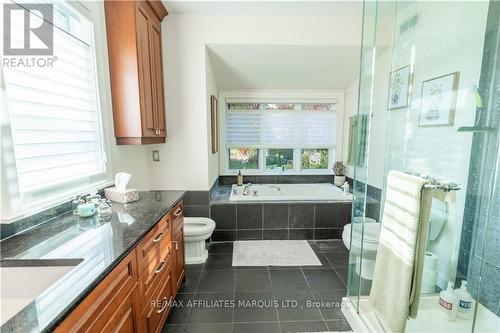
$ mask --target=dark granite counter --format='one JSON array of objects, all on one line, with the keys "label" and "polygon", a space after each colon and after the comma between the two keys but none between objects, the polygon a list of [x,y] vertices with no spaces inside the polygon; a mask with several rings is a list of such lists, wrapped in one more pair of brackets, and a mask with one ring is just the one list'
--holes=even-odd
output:
[{"label": "dark granite counter", "polygon": [[129,204],[113,203],[111,220],[104,222],[99,220],[97,215],[86,218],[81,218],[69,212],[27,231],[4,240],[0,242],[0,259],[84,259],[72,269],[72,270],[43,292],[31,303],[0,327],[0,332],[43,332],[53,330],[95,287],[133,248],[144,235],[171,209],[184,197],[185,191],[150,191],[140,193],[140,200]]}]

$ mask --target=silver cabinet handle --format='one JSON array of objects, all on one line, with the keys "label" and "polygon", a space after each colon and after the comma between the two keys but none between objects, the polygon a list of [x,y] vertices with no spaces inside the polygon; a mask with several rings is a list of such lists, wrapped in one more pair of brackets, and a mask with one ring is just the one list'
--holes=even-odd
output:
[{"label": "silver cabinet handle", "polygon": [[177,250],[179,249],[178,245],[178,241],[174,241],[176,251]]},{"label": "silver cabinet handle", "polygon": [[164,311],[168,304],[168,299],[169,298],[165,297],[161,300],[165,303],[164,304],[161,309],[160,309],[155,312],[159,313],[162,313]]},{"label": "silver cabinet handle", "polygon": [[160,265],[158,267],[155,271],[155,275],[156,274],[160,273],[164,268],[165,266],[165,261],[161,261]]},{"label": "silver cabinet handle", "polygon": [[176,217],[180,216],[182,212],[182,208],[178,207],[174,213],[175,218]]},{"label": "silver cabinet handle", "polygon": [[157,236],[153,241],[154,245],[155,244],[160,241],[163,236],[163,233],[158,234]]}]

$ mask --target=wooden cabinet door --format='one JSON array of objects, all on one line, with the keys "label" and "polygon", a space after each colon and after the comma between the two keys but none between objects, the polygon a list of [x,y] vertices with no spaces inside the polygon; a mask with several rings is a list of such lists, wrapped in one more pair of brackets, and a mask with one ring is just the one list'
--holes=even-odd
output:
[{"label": "wooden cabinet door", "polygon": [[151,22],[149,34],[150,38],[150,58],[153,95],[153,112],[155,120],[155,127],[158,131],[155,135],[162,137],[166,137],[165,123],[164,96],[162,61],[161,27],[159,22],[153,19]]},{"label": "wooden cabinet door", "polygon": [[136,293],[132,291],[137,287],[137,271],[136,254],[134,250],[115,267],[69,315],[55,330],[56,333],[79,332],[88,332],[90,333],[103,331],[108,325],[110,318],[114,316],[117,308],[121,308],[124,302],[135,302]]},{"label": "wooden cabinet door", "polygon": [[156,0],[114,1],[104,1],[105,8],[111,88],[113,107],[113,117],[116,141],[120,145],[135,145],[165,143],[164,81],[162,72],[161,27],[161,22],[168,13],[161,2]]},{"label": "wooden cabinet door", "polygon": [[139,77],[140,102],[142,125],[142,132],[143,137],[152,137],[156,136],[155,129],[156,127],[154,98],[153,87],[153,81],[151,69],[151,59],[150,52],[151,48],[150,41],[150,28],[154,19],[151,15],[149,5],[142,1],[136,1],[136,20],[137,42],[138,77]]},{"label": "wooden cabinet door", "polygon": [[152,298],[148,303],[141,317],[142,323],[141,322],[140,332],[149,333],[161,332],[162,328],[171,309],[171,304],[173,297],[172,275],[171,272],[172,267],[168,267],[168,270],[162,280],[158,284]]},{"label": "wooden cabinet door", "polygon": [[129,295],[120,305],[108,320],[107,324],[102,331],[104,333],[118,332],[123,333],[132,333],[139,332],[138,323],[139,317],[139,310],[137,304],[137,288],[135,288]]},{"label": "wooden cabinet door", "polygon": [[184,275],[185,258],[184,257],[184,241],[183,228],[175,234],[173,242],[173,247],[175,255],[175,265],[174,274],[176,290],[177,291],[183,283]]}]

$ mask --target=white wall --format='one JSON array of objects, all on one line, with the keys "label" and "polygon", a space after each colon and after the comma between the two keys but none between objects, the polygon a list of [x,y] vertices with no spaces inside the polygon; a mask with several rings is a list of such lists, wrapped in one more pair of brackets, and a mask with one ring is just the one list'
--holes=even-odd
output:
[{"label": "white wall", "polygon": [[354,16],[299,15],[293,16],[261,15],[240,15],[178,14],[172,13],[162,22],[163,36],[163,47],[166,100],[167,140],[166,144],[138,148],[143,150],[159,149],[161,162],[149,162],[150,182],[152,188],[199,190],[208,190],[218,170],[215,158],[210,152],[209,133],[209,103],[207,99],[207,87],[210,88],[211,74],[207,74],[205,48],[207,44],[270,44],[295,45],[359,45],[361,32],[360,16]]},{"label": "white wall", "polygon": [[[448,218],[446,226],[437,240],[431,243],[430,249],[438,255],[439,281],[441,287],[445,286],[445,282],[453,279],[455,274],[464,208],[472,140],[472,133],[461,133],[456,131],[459,127],[473,125],[475,117],[475,98],[471,88],[479,82],[483,50],[488,2],[461,2],[451,5],[445,2],[413,2],[398,13],[397,22],[401,22],[416,13],[420,13],[421,17],[419,25],[411,31],[395,39],[392,68],[397,68],[414,63],[413,97],[410,108],[390,111],[387,164],[387,171],[392,169],[419,172],[461,184],[463,188],[459,191],[447,195],[448,209]],[[460,74],[454,126],[422,127],[418,126],[421,90],[423,81],[451,73],[457,70]],[[446,20],[442,19],[446,12]]]},{"label": "white wall", "polygon": [[[401,23],[416,13],[420,13],[420,24],[404,35],[396,36],[393,47],[386,50],[376,59],[373,73],[372,112],[370,133],[369,164],[367,175],[369,184],[384,189],[387,172],[391,170],[399,170],[417,172],[459,183],[463,186],[462,190],[449,194],[444,198],[448,205],[448,216],[446,224],[438,239],[430,242],[429,249],[438,255],[439,286],[446,287],[446,281],[452,281],[455,277],[464,208],[472,139],[472,133],[458,133],[457,129],[462,126],[470,126],[474,123],[475,111],[474,95],[471,88],[479,82],[482,58],[487,8],[488,2],[461,2],[452,6],[444,2],[410,2],[397,12],[396,21],[396,32]],[[454,126],[418,127],[422,81],[450,73],[460,71],[460,78]],[[410,107],[387,111],[389,75],[391,68],[396,69],[413,63],[414,67],[413,89]],[[349,127],[349,117],[356,114],[359,78],[346,89],[344,127]],[[344,160],[347,160],[348,144],[348,132],[347,129],[343,140],[344,148]],[[442,20],[443,12],[447,13],[447,20]],[[349,167],[349,176],[353,177],[353,170]]]},{"label": "white wall", "polygon": [[[462,126],[470,126],[474,123],[475,111],[475,100],[471,87],[478,85],[481,67],[487,8],[487,2],[461,2],[452,6],[443,2],[410,2],[397,12],[395,30],[399,31],[399,24],[416,13],[420,13],[420,24],[404,35],[396,36],[393,48],[388,49],[376,58],[373,75],[372,110],[369,156],[368,184],[381,188],[385,187],[385,179],[388,171],[393,170],[411,171],[430,175],[461,184],[463,188],[458,192],[448,194],[445,199],[442,194],[437,195],[448,202],[448,216],[446,224],[438,239],[430,242],[429,249],[438,255],[439,286],[446,287],[446,281],[453,281],[455,274],[464,208],[472,139],[472,133],[458,133],[457,129]],[[450,73],[460,71],[460,78],[454,126],[424,127],[418,126],[422,81]],[[387,111],[387,103],[389,74],[392,68],[397,69],[413,63],[414,69],[413,88],[410,107]],[[355,80],[346,91],[346,108],[344,125],[349,126],[349,117],[357,112],[357,91],[359,80]],[[344,138],[344,159],[347,159],[348,132]],[[442,20],[443,12],[447,12],[447,20]]]}]

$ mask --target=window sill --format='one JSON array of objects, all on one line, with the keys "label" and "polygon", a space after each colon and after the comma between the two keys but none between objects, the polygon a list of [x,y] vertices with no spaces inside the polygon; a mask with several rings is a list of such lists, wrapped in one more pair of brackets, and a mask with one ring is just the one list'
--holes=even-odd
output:
[{"label": "window sill", "polygon": [[55,197],[53,197],[45,201],[28,204],[24,205],[18,213],[14,215],[3,217],[5,216],[1,216],[0,223],[5,224],[13,223],[17,221],[31,216],[44,211],[58,206],[70,201],[75,197],[81,195],[86,194],[93,190],[98,189],[100,190],[110,186],[114,185],[114,180],[112,181],[104,181],[87,186],[83,186],[79,188],[74,191],[65,193]]}]

